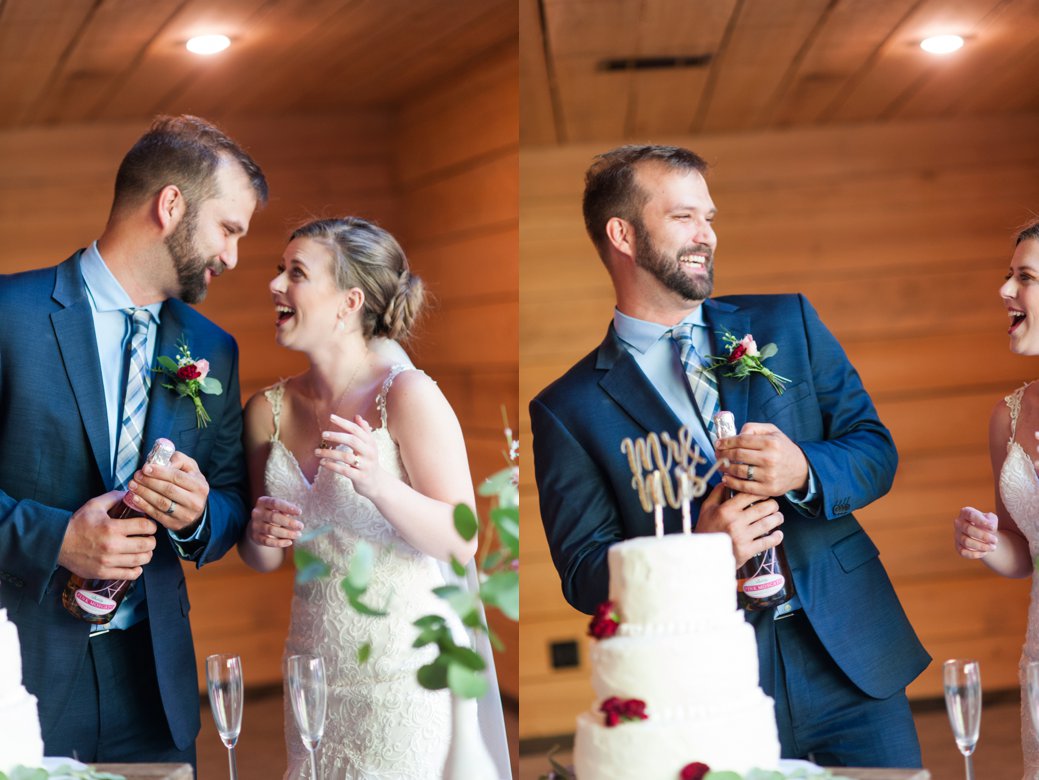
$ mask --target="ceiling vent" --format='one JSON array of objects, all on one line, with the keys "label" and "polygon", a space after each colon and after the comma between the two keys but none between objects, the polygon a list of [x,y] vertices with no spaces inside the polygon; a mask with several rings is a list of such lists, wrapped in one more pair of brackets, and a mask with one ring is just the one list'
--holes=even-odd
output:
[{"label": "ceiling vent", "polygon": [[696,68],[708,66],[713,57],[712,53],[692,56],[680,57],[661,56],[651,57],[617,58],[600,61],[597,69],[601,71],[630,71],[671,70],[685,68]]}]

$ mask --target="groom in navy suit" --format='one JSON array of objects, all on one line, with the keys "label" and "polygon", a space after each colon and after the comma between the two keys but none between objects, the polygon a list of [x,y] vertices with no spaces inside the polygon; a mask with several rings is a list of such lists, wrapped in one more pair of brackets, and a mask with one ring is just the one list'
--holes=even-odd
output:
[{"label": "groom in navy suit", "polygon": [[[738,379],[722,368],[714,370],[719,406],[734,413],[739,435],[717,442],[718,455],[730,460],[721,482],[692,508],[696,532],[725,532],[731,537],[737,564],[783,541],[798,595],[782,607],[746,614],[757,635],[762,686],[775,700],[783,756],[834,766],[920,767],[920,749],[904,689],[930,662],[907,619],[872,542],[851,512],[888,492],[898,463],[893,442],[844,352],[803,295],[711,297],[716,236],[712,224],[716,211],[705,180],[706,163],[691,151],[675,147],[626,146],[599,156],[587,172],[584,205],[585,224],[617,292],[614,318],[603,343],[530,402],[535,466],[543,523],[566,598],[575,608],[590,614],[608,597],[607,549],[616,541],[653,534],[653,521],[640,504],[620,441],[689,427],[702,451],[713,457],[714,446],[706,429],[715,404],[687,379],[680,334],[684,330],[699,358],[726,354],[725,333],[776,344],[779,350],[764,365],[790,381],[781,395],[761,374]],[[680,512],[665,511],[666,532],[681,532]],[[726,500],[724,487],[736,492]]]},{"label": "groom in navy suit", "polygon": [[[237,346],[230,336],[186,304],[202,301],[212,277],[236,266],[238,245],[257,206],[267,199],[267,184],[260,168],[234,141],[203,119],[161,116],[127,154],[119,169],[109,221],[98,240],[55,267],[0,277],[0,603],[19,630],[26,688],[37,696],[46,754],[96,762],[195,762],[194,742],[200,727],[196,668],[181,558],[201,566],[218,559],[236,543],[248,519]],[[135,583],[107,626],[94,627],[64,610],[61,595],[71,572],[84,578],[129,579]],[[200,396],[211,422],[203,427],[191,398],[180,397],[150,370],[160,355],[176,359],[180,344],[222,385],[222,394]],[[172,439],[178,451],[169,467],[138,468],[157,436]],[[148,517],[112,521],[107,514],[128,488],[128,499]]]}]

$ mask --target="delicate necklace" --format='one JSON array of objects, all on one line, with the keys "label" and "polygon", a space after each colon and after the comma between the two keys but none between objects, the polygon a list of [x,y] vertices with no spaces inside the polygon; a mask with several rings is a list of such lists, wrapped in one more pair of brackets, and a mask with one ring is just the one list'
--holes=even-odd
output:
[{"label": "delicate necklace", "polygon": [[[359,361],[346,387],[329,411],[329,415],[337,412],[359,373],[361,367],[366,361],[368,357],[366,349],[365,353]],[[331,449],[336,445],[326,440],[323,435],[325,426],[322,426],[320,417],[318,413],[318,406],[316,392],[312,404],[312,409],[314,416],[317,431],[320,437],[320,449]],[[312,380],[312,390],[314,389]]]}]

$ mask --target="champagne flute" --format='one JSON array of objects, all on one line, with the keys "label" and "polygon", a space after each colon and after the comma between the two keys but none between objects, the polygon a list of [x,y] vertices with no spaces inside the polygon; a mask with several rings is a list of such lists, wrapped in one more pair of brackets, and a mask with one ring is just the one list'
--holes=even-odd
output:
[{"label": "champagne flute", "polygon": [[967,780],[975,780],[971,757],[976,747],[979,736],[981,713],[981,698],[980,665],[976,660],[962,659],[953,659],[945,661],[943,669],[944,692],[947,710],[956,743],[965,760]]},{"label": "champagne flute", "polygon": [[215,654],[207,657],[206,662],[207,683],[209,699],[215,723],[222,742],[228,750],[230,780],[238,780],[235,752],[235,746],[240,733],[243,707],[243,687],[241,661],[239,656],[227,654]]},{"label": "champagne flute", "polygon": [[311,770],[311,780],[318,780],[316,753],[320,741],[323,735],[326,709],[326,682],[324,665],[321,657],[310,655],[291,655],[286,662],[286,673],[293,715],[303,743],[309,754]]}]

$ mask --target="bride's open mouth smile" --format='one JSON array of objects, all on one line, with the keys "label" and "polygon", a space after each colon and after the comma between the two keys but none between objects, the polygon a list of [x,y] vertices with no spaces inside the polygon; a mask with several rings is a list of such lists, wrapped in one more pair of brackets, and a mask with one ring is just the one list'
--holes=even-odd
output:
[{"label": "bride's open mouth smile", "polygon": [[1011,323],[1007,334],[1011,334],[1023,324],[1027,317],[1026,313],[1022,311],[1014,309],[1008,309],[1008,315],[1011,319]]}]

